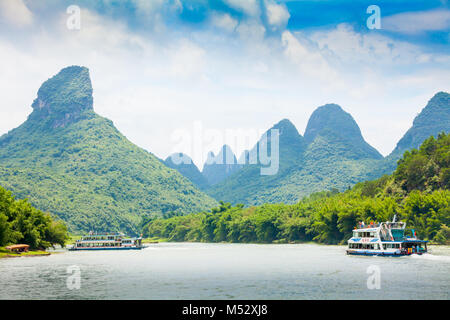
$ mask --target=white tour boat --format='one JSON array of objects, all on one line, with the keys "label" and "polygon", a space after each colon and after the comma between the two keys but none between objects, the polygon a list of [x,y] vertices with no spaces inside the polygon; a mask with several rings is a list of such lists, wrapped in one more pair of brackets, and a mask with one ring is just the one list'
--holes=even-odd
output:
[{"label": "white tour boat", "polygon": [[409,237],[405,236],[405,232],[406,222],[396,222],[396,216],[394,216],[393,222],[371,223],[367,225],[360,221],[358,228],[353,229],[353,236],[348,241],[348,245],[347,254],[354,255],[398,256],[401,256],[415,254],[422,254],[427,252],[427,241],[418,239],[416,237],[415,231],[412,230],[413,237]]},{"label": "white tour boat", "polygon": [[142,244],[142,237],[136,238],[126,238],[123,233],[98,233],[90,232],[89,235],[84,236],[79,240],[77,240],[74,244],[69,250],[134,250],[138,250],[144,248]]}]

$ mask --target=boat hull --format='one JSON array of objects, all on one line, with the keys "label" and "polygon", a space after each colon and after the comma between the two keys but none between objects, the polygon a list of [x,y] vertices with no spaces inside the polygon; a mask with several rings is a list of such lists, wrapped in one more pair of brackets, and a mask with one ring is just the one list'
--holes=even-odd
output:
[{"label": "boat hull", "polygon": [[72,251],[87,251],[112,250],[140,250],[145,248],[143,247],[112,247],[110,248],[106,247],[90,248],[86,248],[81,247],[77,248],[70,248],[67,250]]},{"label": "boat hull", "polygon": [[383,252],[365,251],[361,251],[347,250],[347,254],[350,255],[372,256],[377,256],[394,257],[407,256],[417,254],[417,255],[421,255],[423,254],[422,252],[418,253],[418,252],[413,253],[409,253],[405,252],[406,253],[387,252]]}]

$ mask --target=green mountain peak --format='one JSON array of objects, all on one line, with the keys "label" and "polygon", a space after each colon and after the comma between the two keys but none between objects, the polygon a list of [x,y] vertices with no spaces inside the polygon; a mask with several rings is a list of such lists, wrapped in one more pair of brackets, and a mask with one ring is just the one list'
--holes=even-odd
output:
[{"label": "green mountain peak", "polygon": [[423,109],[415,118],[412,126],[399,141],[396,147],[389,157],[399,158],[405,150],[414,148],[418,148],[423,141],[431,135],[436,136],[441,132],[450,132],[450,94],[446,92],[438,92],[431,98]]},{"label": "green mountain peak", "polygon": [[307,144],[311,144],[317,140],[327,141],[324,143],[331,143],[337,147],[339,144],[339,148],[335,148],[332,153],[338,152],[345,157],[354,159],[365,158],[381,159],[382,155],[374,148],[367,143],[362,136],[360,128],[352,116],[336,104],[326,104],[316,109],[311,116],[308,122],[304,137]]},{"label": "green mountain peak", "polygon": [[305,138],[308,143],[312,142],[316,136],[328,132],[338,135],[350,137],[357,137],[361,136],[360,129],[351,115],[343,110],[338,104],[327,104],[317,108],[310,117],[305,132]]},{"label": "green mountain peak", "polygon": [[47,124],[52,127],[63,127],[78,120],[86,117],[89,112],[93,110],[93,91],[89,71],[86,67],[75,66],[71,66],[63,69],[57,74],[43,83],[38,92],[38,94],[32,105],[33,111],[30,116],[30,120],[39,121]]}]

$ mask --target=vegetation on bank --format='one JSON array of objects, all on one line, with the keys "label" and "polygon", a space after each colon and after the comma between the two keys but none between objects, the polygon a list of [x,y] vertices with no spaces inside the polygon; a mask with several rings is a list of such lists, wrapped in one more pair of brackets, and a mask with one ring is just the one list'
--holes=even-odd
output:
[{"label": "vegetation on bank", "polygon": [[267,204],[246,208],[242,205],[233,206],[228,203],[221,202],[219,207],[214,208],[210,211],[183,216],[173,215],[164,219],[152,218],[143,223],[145,236],[166,238],[170,241],[237,242],[254,242],[258,243],[314,241],[329,244],[337,244],[345,242],[350,236],[358,221],[370,222],[391,220],[396,213],[399,219],[407,222],[408,232],[414,228],[418,237],[438,243],[450,243],[450,134],[441,133],[437,139],[431,137],[425,141],[418,150],[407,151],[398,162],[398,167],[392,175],[386,175],[376,180],[356,184],[353,188],[341,193],[336,190],[315,193],[293,205],[279,204]]},{"label": "vegetation on bank", "polygon": [[142,243],[145,244],[153,244],[163,242],[168,242],[168,239],[164,238],[156,237],[151,237],[147,238],[143,238]]},{"label": "vegetation on bank", "polygon": [[16,253],[6,249],[5,247],[0,247],[0,258],[16,257],[27,256],[45,256],[50,255],[50,253],[43,250],[31,250],[27,252]]},{"label": "vegetation on bank", "polygon": [[66,225],[61,221],[53,219],[50,215],[38,210],[31,206],[27,200],[17,200],[12,196],[10,192],[0,186],[0,247],[18,243],[30,245],[30,250],[43,250],[56,244],[63,246],[68,237]]}]

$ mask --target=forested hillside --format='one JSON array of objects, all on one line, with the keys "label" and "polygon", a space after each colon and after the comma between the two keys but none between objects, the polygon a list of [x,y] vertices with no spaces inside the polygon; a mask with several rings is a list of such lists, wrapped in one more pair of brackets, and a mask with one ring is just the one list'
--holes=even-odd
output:
[{"label": "forested hillside", "polygon": [[113,122],[96,114],[93,109],[92,88],[88,68],[73,66],[64,69],[42,85],[32,106],[33,111],[25,123],[0,138],[0,185],[12,191],[15,196],[21,199],[28,198],[31,204],[39,209],[56,215],[67,222],[70,232],[103,231],[120,231],[136,234],[141,217],[145,215],[161,215],[166,212],[179,212],[188,213],[197,212],[214,206],[217,202],[196,188],[191,182],[176,171],[167,167],[157,157],[133,144],[115,128]]},{"label": "forested hillside", "polygon": [[334,190],[315,193],[295,204],[267,204],[246,208],[240,204],[233,206],[228,203],[223,203],[210,211],[164,219],[153,219],[146,224],[144,231],[147,236],[167,238],[171,241],[248,242],[257,242],[261,243],[315,241],[320,243],[337,244],[345,242],[350,236],[358,221],[390,221],[396,213],[401,220],[407,221],[407,230],[414,228],[420,238],[440,243],[449,243],[450,236],[450,134],[441,133],[437,139],[429,137],[418,150],[407,151],[398,162],[398,167],[392,175],[386,175],[376,180],[359,183],[345,192]]}]

